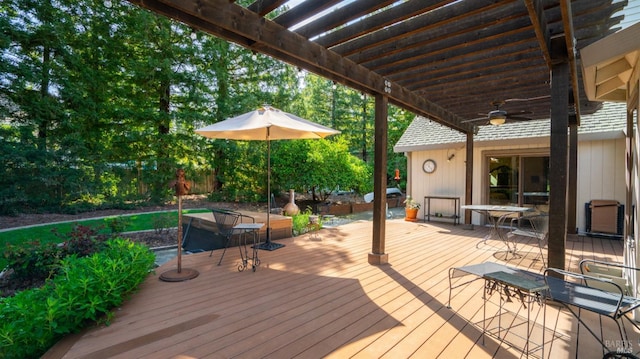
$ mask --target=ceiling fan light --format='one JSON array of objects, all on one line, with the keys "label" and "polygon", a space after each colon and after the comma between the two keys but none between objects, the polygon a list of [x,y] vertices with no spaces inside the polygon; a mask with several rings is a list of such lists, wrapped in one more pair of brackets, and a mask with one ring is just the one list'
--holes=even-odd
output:
[{"label": "ceiling fan light", "polygon": [[495,116],[491,118],[490,117],[489,123],[492,125],[496,126],[504,124],[506,121],[506,116]]}]

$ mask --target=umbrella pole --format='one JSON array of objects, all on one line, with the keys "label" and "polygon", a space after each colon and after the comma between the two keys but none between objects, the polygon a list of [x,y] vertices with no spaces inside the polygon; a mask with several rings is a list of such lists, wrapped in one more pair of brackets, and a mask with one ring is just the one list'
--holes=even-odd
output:
[{"label": "umbrella pole", "polygon": [[271,128],[267,127],[267,136],[266,140],[268,149],[267,150],[267,195],[268,206],[267,217],[266,240],[265,243],[260,244],[258,248],[260,249],[272,251],[285,246],[280,243],[275,243],[271,241],[271,229],[270,225],[271,203],[271,192],[270,188],[271,176],[271,172],[270,155],[271,151],[270,136],[270,129]]},{"label": "umbrella pole", "polygon": [[189,280],[197,277],[200,274],[197,270],[186,268],[183,271],[181,258],[182,254],[182,202],[181,195],[178,195],[178,219],[177,242],[177,269],[169,270],[162,273],[159,278],[160,280],[168,282],[177,282]]},{"label": "umbrella pole", "polygon": [[181,259],[182,255],[182,218],[182,196],[178,195],[178,213],[177,244],[177,273],[182,273],[182,263]]},{"label": "umbrella pole", "polygon": [[270,155],[271,151],[270,134],[270,128],[267,128],[267,145],[268,149],[267,154],[267,193],[268,208],[267,217],[267,221],[266,242],[271,244],[271,229],[270,225],[271,203],[270,197],[271,193],[270,187],[271,179],[271,164]]}]

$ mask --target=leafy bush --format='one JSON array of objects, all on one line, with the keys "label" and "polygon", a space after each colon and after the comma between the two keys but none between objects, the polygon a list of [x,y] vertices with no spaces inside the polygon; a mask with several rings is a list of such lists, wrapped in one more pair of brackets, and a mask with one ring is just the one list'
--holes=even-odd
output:
[{"label": "leafy bush", "polygon": [[118,217],[107,219],[107,225],[111,231],[111,233],[115,235],[119,235],[124,232],[131,223],[130,219],[124,216],[118,216]]},{"label": "leafy bush", "polygon": [[67,256],[76,255],[80,257],[87,256],[100,251],[104,246],[107,236],[98,233],[98,229],[80,225],[76,225],[69,233],[61,234],[54,230],[54,234],[65,241],[60,245],[50,242],[31,241],[17,245],[7,245],[3,255],[7,264],[7,268],[11,269],[10,280],[18,290],[31,287],[40,283],[56,274],[59,268],[60,261]]},{"label": "leafy bush", "polygon": [[69,256],[60,262],[60,274],[47,282],[42,287],[23,291],[10,298],[0,298],[0,358],[28,358],[39,357],[64,335],[78,331],[87,323],[101,320],[106,314],[106,322],[110,319],[110,310],[120,305],[127,297],[147,276],[153,269],[155,256],[147,247],[123,239],[118,238],[107,241],[104,250],[87,257]]},{"label": "leafy bush", "polygon": [[170,228],[174,226],[174,219],[175,215],[172,213],[162,213],[154,217],[152,221],[153,226],[155,234],[161,234],[166,231]]},{"label": "leafy bush", "polygon": [[[57,236],[62,239],[63,257],[70,255],[76,255],[81,257],[90,255],[100,251],[104,245],[104,242],[108,239],[107,235],[99,233],[100,229],[78,224],[73,227],[73,228],[68,234],[62,235],[56,233]],[[55,229],[52,231],[56,232]]]},{"label": "leafy bush", "polygon": [[53,243],[41,243],[37,241],[33,241],[20,245],[7,245],[6,251],[4,252],[4,256],[8,263],[8,267],[13,270],[11,275],[12,279],[18,282],[25,282],[24,284],[28,286],[32,283],[36,283],[41,282],[50,277],[56,270],[61,254],[61,248]]},{"label": "leafy bush", "polygon": [[297,236],[308,232],[309,217],[312,213],[312,209],[308,207],[305,211],[301,211],[297,214],[292,217],[292,228],[294,236]]}]

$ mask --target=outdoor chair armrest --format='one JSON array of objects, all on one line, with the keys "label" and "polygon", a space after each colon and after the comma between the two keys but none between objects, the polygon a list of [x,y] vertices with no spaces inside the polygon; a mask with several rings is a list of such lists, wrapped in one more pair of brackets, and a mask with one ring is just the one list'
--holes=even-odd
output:
[{"label": "outdoor chair armrest", "polygon": [[255,223],[255,218],[251,216],[242,214],[238,212],[239,218],[238,223]]},{"label": "outdoor chair armrest", "polygon": [[[630,279],[630,271],[638,271],[638,268],[624,265],[620,263],[614,263],[590,259],[584,259],[579,263],[579,267],[582,274],[587,274],[594,277],[610,279],[624,289],[626,295],[633,295],[633,289],[630,284],[629,277]],[[605,289],[609,289],[606,287],[601,287],[602,283],[596,282],[586,284],[593,286],[598,286]]]},{"label": "outdoor chair armrest", "polygon": [[[548,221],[548,217],[549,217],[548,213],[544,212],[539,212],[535,211],[531,213],[525,212],[518,216],[511,218],[511,231],[519,230],[517,225],[518,221],[523,220],[534,221],[535,224],[533,224],[535,227],[540,226],[541,223],[537,223],[540,219]],[[533,230],[542,231],[546,231],[548,228],[533,228]]]},{"label": "outdoor chair armrest", "polygon": [[[547,298],[562,305],[577,319],[602,346],[604,351],[611,352],[610,343],[602,339],[603,325],[599,320],[599,334],[595,327],[591,326],[581,319],[581,309],[612,319],[617,325],[621,342],[630,343],[624,324],[625,319],[639,331],[640,327],[628,314],[640,306],[640,298],[624,295],[623,288],[609,279],[595,277],[554,268],[547,268],[544,273],[545,282],[548,287]],[[603,289],[582,283],[600,283],[600,285],[608,285],[607,289]]]},{"label": "outdoor chair armrest", "polygon": [[621,276],[625,269],[626,270],[640,271],[640,268],[625,265],[620,263],[612,262],[607,262],[599,260],[589,259],[584,259],[580,261],[579,266],[582,274],[587,274],[587,272],[610,275],[613,276]]}]

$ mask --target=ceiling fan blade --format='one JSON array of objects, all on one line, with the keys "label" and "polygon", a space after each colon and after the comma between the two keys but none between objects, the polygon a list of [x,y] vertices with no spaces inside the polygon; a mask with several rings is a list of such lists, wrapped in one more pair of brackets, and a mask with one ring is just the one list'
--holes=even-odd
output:
[{"label": "ceiling fan blade", "polygon": [[513,116],[509,115],[507,116],[507,120],[520,121],[530,121],[531,119],[529,118],[517,116]]},{"label": "ceiling fan blade", "polygon": [[545,95],[541,96],[528,98],[517,98],[505,99],[504,101],[505,103],[512,102],[521,102],[534,101],[538,100],[547,99],[551,97],[550,95]]},{"label": "ceiling fan blade", "polygon": [[529,115],[534,113],[532,111],[520,110],[522,111],[518,111],[508,112],[508,116],[512,116],[512,115],[516,116],[523,115]]},{"label": "ceiling fan blade", "polygon": [[465,120],[461,121],[461,123],[465,123],[474,122],[482,120],[487,120],[486,114],[485,116],[477,118]]}]

